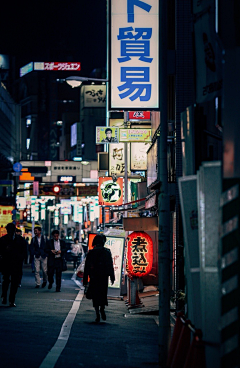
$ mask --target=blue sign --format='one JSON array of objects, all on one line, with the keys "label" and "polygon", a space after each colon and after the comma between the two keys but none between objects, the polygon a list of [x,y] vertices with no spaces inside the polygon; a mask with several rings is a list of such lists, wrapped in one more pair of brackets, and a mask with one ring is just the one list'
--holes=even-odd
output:
[{"label": "blue sign", "polygon": [[22,169],[22,164],[18,162],[13,165],[13,170],[16,172],[20,172]]}]

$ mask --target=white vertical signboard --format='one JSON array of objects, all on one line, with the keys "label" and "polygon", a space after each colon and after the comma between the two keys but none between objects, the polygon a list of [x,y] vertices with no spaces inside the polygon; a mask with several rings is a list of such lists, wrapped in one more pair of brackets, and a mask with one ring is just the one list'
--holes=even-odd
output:
[{"label": "white vertical signboard", "polygon": [[111,27],[110,31],[111,45],[110,61],[111,71],[110,106],[113,109],[132,109],[139,110],[159,108],[159,24],[159,0],[111,0],[110,21]]}]

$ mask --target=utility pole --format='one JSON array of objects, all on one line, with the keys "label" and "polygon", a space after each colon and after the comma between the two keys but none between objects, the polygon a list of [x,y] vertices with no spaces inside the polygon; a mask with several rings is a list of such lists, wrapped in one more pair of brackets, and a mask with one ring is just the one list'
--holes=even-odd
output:
[{"label": "utility pole", "polygon": [[160,27],[159,32],[160,36],[159,43],[159,55],[160,73],[159,77],[160,89],[160,137],[158,137],[158,175],[161,186],[158,201],[159,235],[158,243],[159,249],[158,256],[159,278],[159,355],[159,361],[160,367],[166,367],[170,334],[170,238],[170,228],[169,224],[170,220],[170,210],[168,190],[167,154],[167,136],[168,132],[167,111],[167,55],[167,0],[160,0],[159,14],[160,14]]}]

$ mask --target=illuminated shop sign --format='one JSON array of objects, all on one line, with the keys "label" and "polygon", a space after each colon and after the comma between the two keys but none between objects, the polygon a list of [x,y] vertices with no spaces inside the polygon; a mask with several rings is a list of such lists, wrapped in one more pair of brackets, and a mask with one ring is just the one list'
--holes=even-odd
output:
[{"label": "illuminated shop sign", "polygon": [[143,1],[137,0],[110,0],[110,45],[111,50],[110,55],[111,80],[110,91],[110,108],[115,109],[132,109],[136,110],[153,109],[159,108],[159,15],[159,0],[147,0]]},{"label": "illuminated shop sign", "polygon": [[140,120],[143,121],[150,121],[151,119],[151,115],[150,111],[131,111],[129,112],[128,113],[128,120],[131,121],[136,121]]},{"label": "illuminated shop sign", "polygon": [[49,70],[54,71],[77,71],[81,70],[81,63],[79,62],[31,62],[21,68],[20,69],[20,77],[24,76],[32,71],[45,71]]},{"label": "illuminated shop sign", "polygon": [[58,176],[58,182],[61,183],[75,183],[76,181],[76,176]]},{"label": "illuminated shop sign", "polygon": [[145,128],[139,129],[141,128],[133,129],[126,129],[122,128],[124,129],[120,129],[120,142],[151,142],[151,129],[149,128]]},{"label": "illuminated shop sign", "polygon": [[132,233],[128,236],[127,253],[127,271],[129,275],[136,277],[141,277],[145,276],[151,272],[153,261],[153,243],[151,238],[148,234],[144,232],[139,232],[137,231]]},{"label": "illuminated shop sign", "polygon": [[99,180],[98,192],[99,198],[99,205],[121,205],[123,202],[123,178],[119,178],[114,182],[112,178],[110,177],[100,177]]}]

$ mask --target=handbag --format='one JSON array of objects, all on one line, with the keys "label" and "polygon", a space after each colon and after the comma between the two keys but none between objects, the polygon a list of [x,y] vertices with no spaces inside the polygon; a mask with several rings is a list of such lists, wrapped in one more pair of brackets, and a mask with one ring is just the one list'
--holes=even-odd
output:
[{"label": "handbag", "polygon": [[67,262],[65,258],[62,258],[62,271],[67,271]]},{"label": "handbag", "polygon": [[84,258],[81,263],[78,267],[76,273],[79,278],[82,278],[84,273],[85,263],[85,258]]},{"label": "handbag", "polygon": [[84,293],[87,299],[91,299],[93,298],[93,294],[92,287],[90,283],[88,283],[85,288]]}]

